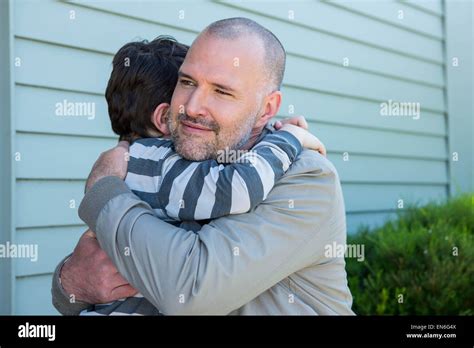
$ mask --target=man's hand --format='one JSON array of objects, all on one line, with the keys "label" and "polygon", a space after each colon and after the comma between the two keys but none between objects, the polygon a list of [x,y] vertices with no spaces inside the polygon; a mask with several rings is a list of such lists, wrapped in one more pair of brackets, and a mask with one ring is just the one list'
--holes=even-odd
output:
[{"label": "man's hand", "polygon": [[60,273],[61,284],[66,292],[70,295],[74,295],[75,300],[91,304],[95,304],[111,302],[121,298],[130,297],[137,294],[137,290],[132,287],[120,274],[107,255],[100,247],[95,235],[92,231],[88,230],[81,237],[71,257],[63,266]]},{"label": "man's hand", "polygon": [[107,151],[103,152],[95,163],[87,180],[85,190],[86,193],[97,181],[104,177],[111,176],[117,176],[124,180],[127,172],[129,156],[128,151],[129,147],[129,143],[125,141],[120,141],[117,146]]}]

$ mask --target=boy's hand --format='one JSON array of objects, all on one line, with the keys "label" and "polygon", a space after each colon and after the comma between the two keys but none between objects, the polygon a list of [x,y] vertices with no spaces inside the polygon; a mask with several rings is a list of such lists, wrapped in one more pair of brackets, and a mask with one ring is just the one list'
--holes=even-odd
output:
[{"label": "boy's hand", "polygon": [[293,117],[280,120],[275,122],[274,127],[277,130],[284,130],[289,132],[295,136],[299,140],[303,147],[311,149],[320,152],[324,157],[327,154],[326,149],[323,143],[315,136],[308,132],[308,124],[304,117],[305,116],[297,116]]},{"label": "boy's hand", "polygon": [[299,127],[292,124],[286,123],[279,129],[290,133],[296,137],[300,142],[303,147],[317,151],[324,156],[326,156],[326,149],[323,143],[316,137],[304,129]]},{"label": "boy's hand", "polygon": [[288,118],[281,120],[275,122],[274,127],[277,130],[281,129],[281,127],[285,124],[291,124],[297,126],[306,130],[308,130],[308,124],[304,116],[293,116],[295,117]]}]

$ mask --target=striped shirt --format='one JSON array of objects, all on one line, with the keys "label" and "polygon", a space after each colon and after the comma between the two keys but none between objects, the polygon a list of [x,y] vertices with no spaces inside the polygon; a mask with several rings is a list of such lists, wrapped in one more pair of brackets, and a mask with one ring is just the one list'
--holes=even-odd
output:
[{"label": "striped shirt", "polygon": [[[158,138],[143,138],[134,142],[129,151],[130,159],[125,182],[135,195],[150,205],[158,217],[176,225],[181,221],[189,222],[191,230],[198,230],[200,225],[193,226],[192,221],[208,220],[231,214],[245,213],[251,210],[264,200],[274,185],[284,174],[302,150],[300,142],[290,132],[282,131],[269,132],[266,127],[266,133],[250,151],[237,154],[227,151],[217,158],[198,162],[186,160],[176,153],[171,140]],[[98,304],[82,312],[81,315],[160,315],[159,311],[140,294],[131,297],[106,304]]]},{"label": "striped shirt", "polygon": [[249,151],[240,153],[240,156],[235,155],[236,151],[225,151],[216,158],[197,162],[184,159],[174,151],[173,143],[169,139],[149,138],[137,140],[130,148],[130,159],[125,183],[139,198],[150,205],[158,217],[166,221],[195,221],[213,219],[227,215],[248,212],[264,200],[274,185],[284,174],[301,150],[300,142],[291,134],[285,131],[278,131],[267,135]]}]

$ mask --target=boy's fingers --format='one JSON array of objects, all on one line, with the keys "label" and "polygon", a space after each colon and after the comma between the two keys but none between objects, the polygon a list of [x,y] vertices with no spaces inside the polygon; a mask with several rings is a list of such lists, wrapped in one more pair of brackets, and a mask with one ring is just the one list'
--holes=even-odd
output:
[{"label": "boy's fingers", "polygon": [[296,116],[289,119],[289,121],[290,123],[295,125],[306,130],[308,130],[308,125],[304,116],[300,115],[301,116]]},{"label": "boy's fingers", "polygon": [[327,155],[327,151],[324,145],[321,144],[320,153],[324,156],[326,157]]},{"label": "boy's fingers", "polygon": [[317,146],[317,151],[321,154],[326,157],[327,153],[326,149],[324,145],[320,140],[315,137],[315,139]]},{"label": "boy's fingers", "polygon": [[305,118],[303,117],[305,116],[298,116],[298,126],[300,126],[300,127],[305,129],[308,130],[308,124]]},{"label": "boy's fingers", "polygon": [[325,147],[323,143],[316,137],[315,136],[311,136],[308,140],[307,146],[306,147],[313,150],[317,151],[321,154],[326,157],[327,152]]},{"label": "boy's fingers", "polygon": [[296,116],[289,118],[287,118],[281,121],[282,124],[291,124],[304,129],[307,130],[308,130],[308,124],[305,118],[306,117],[299,115],[301,116]]},{"label": "boy's fingers", "polygon": [[274,128],[277,130],[281,128],[282,126],[282,122],[280,121],[276,121],[274,125]]}]

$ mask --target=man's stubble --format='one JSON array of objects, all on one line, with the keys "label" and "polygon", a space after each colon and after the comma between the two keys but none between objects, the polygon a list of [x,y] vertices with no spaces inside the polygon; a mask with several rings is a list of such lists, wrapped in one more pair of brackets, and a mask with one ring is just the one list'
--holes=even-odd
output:
[{"label": "man's stubble", "polygon": [[[244,124],[235,124],[233,129],[222,129],[216,122],[202,119],[198,121],[184,113],[179,113],[176,118],[172,117],[170,108],[166,116],[166,120],[175,149],[178,154],[184,158],[193,161],[200,161],[210,159],[216,159],[219,153],[223,151],[237,150],[244,146],[249,140],[253,129],[257,121],[259,111],[252,112],[251,116],[245,118]],[[179,132],[178,128],[181,126],[181,121],[185,121],[206,127],[212,129],[215,135],[212,140],[195,138],[194,139]]]}]

